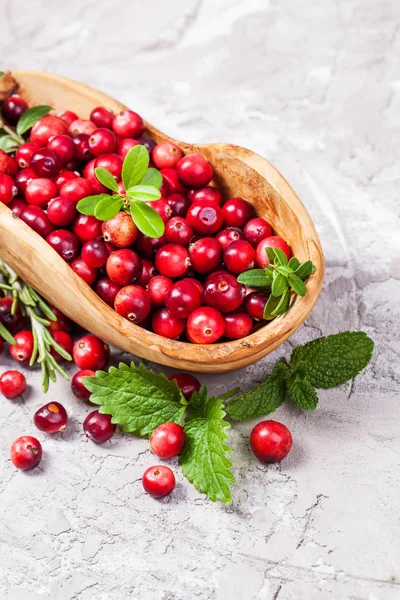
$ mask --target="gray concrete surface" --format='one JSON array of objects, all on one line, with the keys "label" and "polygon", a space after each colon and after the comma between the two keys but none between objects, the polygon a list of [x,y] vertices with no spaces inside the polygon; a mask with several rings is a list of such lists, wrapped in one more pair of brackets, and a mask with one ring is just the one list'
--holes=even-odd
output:
[{"label": "gray concrete surface", "polygon": [[[304,414],[287,405],[275,415],[292,429],[295,449],[281,466],[263,467],[248,453],[247,438],[253,423],[234,428],[231,438],[237,483],[231,508],[210,503],[179,475],[175,494],[161,503],[143,494],[139,479],[145,467],[154,462],[146,441],[118,435],[102,448],[85,441],[80,428],[86,411],[71,397],[68,384],[60,380],[47,397],[64,403],[73,416],[70,432],[59,439],[39,435],[46,452],[41,468],[26,474],[16,471],[8,461],[9,445],[17,435],[35,431],[31,421],[34,410],[43,403],[38,372],[27,372],[30,390],[22,402],[1,401],[0,483],[0,553],[1,597],[8,600],[120,600],[127,598],[159,600],[398,600],[400,596],[400,488],[399,484],[400,224],[399,182],[400,164],[400,5],[393,0],[302,0],[194,0],[162,2],[71,0],[67,2],[4,0],[0,4],[0,67],[33,68],[67,75],[113,94],[177,139],[232,142],[252,148],[271,160],[295,187],[315,220],[327,259],[327,273],[323,294],[309,319],[293,338],[260,363],[231,375],[203,377],[213,392],[222,392],[234,382],[246,389],[264,377],[274,362],[296,345],[321,335],[345,329],[364,329],[376,340],[376,351],[370,368],[351,385],[320,393],[320,406],[314,414]],[[12,364],[2,356],[2,370]]]}]

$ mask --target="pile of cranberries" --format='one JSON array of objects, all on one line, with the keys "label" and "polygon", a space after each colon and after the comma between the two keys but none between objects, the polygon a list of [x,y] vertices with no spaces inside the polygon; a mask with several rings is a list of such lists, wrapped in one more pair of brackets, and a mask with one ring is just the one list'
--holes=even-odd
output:
[{"label": "pile of cranberries", "polygon": [[[263,310],[269,295],[247,289],[237,281],[237,276],[248,268],[269,266],[265,247],[278,247],[291,257],[290,247],[282,238],[274,235],[268,222],[254,214],[252,204],[239,197],[230,198],[223,202],[220,191],[211,184],[214,169],[200,154],[184,155],[176,143],[165,141],[157,144],[148,137],[143,137],[145,123],[137,113],[127,110],[115,115],[105,107],[97,107],[90,113],[90,119],[81,119],[72,111],[64,111],[55,116],[46,115],[33,126],[29,139],[12,156],[0,151],[0,200],[48,242],[85,282],[94,289],[101,299],[127,319],[167,338],[177,338],[199,344],[209,344],[222,339],[240,339],[251,333],[255,321],[263,320]],[[94,168],[105,167],[115,178],[122,192],[121,172],[123,161],[129,150],[137,144],[145,145],[151,156],[151,165],[162,173],[161,198],[151,204],[165,222],[165,234],[156,240],[140,233],[128,213],[123,212],[106,222],[78,213],[75,205],[84,197],[109,192],[95,177]],[[28,107],[20,96],[12,96],[1,104],[3,117],[12,127]]]}]

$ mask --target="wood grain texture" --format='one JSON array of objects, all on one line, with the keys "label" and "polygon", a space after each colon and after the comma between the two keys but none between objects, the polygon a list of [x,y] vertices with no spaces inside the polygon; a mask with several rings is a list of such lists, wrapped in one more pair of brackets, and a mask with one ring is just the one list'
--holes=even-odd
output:
[{"label": "wood grain texture", "polygon": [[[10,210],[0,202],[0,256],[24,279],[75,322],[107,341],[135,355],[176,368],[200,372],[222,372],[241,368],[253,363],[273,350],[294,333],[310,313],[320,293],[324,276],[324,259],[319,239],[309,214],[296,194],[279,172],[266,160],[249,150],[237,146],[225,144],[195,145],[177,142],[185,152],[199,152],[212,164],[215,175],[214,180],[226,196],[240,196],[253,204],[258,214],[270,222],[276,233],[283,236],[301,261],[311,259],[318,269],[307,281],[307,295],[303,298],[298,297],[289,312],[260,328],[244,339],[208,345],[196,345],[163,338],[136,326],[120,316],[103,302],[83,280],[79,278],[46,242],[18,218],[14,218]],[[19,92],[31,105],[46,104],[53,106],[56,111],[67,109],[74,110],[81,118],[87,118],[94,106],[104,105],[117,112],[126,107],[107,95],[66,78],[40,72],[16,71],[11,74],[19,85]],[[146,130],[157,141],[170,138],[146,122]]]}]

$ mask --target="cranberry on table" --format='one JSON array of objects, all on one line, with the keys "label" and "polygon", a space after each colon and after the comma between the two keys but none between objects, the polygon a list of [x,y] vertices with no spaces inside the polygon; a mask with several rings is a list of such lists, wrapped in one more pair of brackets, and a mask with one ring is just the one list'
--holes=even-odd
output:
[{"label": "cranberry on table", "polygon": [[181,217],[173,217],[168,220],[165,229],[165,235],[169,243],[176,243],[187,247],[189,243],[193,236],[193,229],[185,218]]},{"label": "cranberry on table", "polygon": [[42,447],[39,441],[35,438],[31,436],[22,436],[15,440],[11,447],[11,460],[15,467],[21,470],[28,470],[34,468],[40,463],[42,456]]},{"label": "cranberry on table", "polygon": [[138,255],[135,251],[127,249],[120,249],[122,250],[117,250],[111,253],[106,262],[106,269],[108,277],[114,282],[120,285],[128,285],[137,281],[140,277],[142,273],[142,262]]},{"label": "cranberry on table", "polygon": [[200,307],[191,313],[188,319],[186,331],[190,341],[197,344],[210,344],[215,342],[224,335],[225,327],[225,323],[223,317],[219,311],[211,307]]},{"label": "cranberry on table", "polygon": [[231,243],[225,250],[223,256],[223,261],[227,269],[233,273],[238,274],[253,268],[255,259],[255,251],[253,247],[250,243],[244,240],[239,240]]},{"label": "cranberry on table", "polygon": [[66,227],[70,225],[77,216],[76,204],[71,200],[67,198],[61,197],[56,197],[51,200],[47,209],[47,215],[52,224],[59,227]]},{"label": "cranberry on table", "polygon": [[117,144],[117,140],[115,134],[109,129],[103,128],[99,128],[94,131],[90,137],[88,141],[89,148],[91,152],[94,156],[98,157],[104,154],[111,153],[115,150]]},{"label": "cranberry on table", "polygon": [[203,302],[209,306],[216,309],[221,312],[232,312],[239,308],[242,303],[245,296],[245,289],[237,280],[235,276],[229,273],[222,271],[215,273],[213,273],[208,277],[204,287],[203,296]]},{"label": "cranberry on table", "polygon": [[118,248],[126,248],[132,245],[135,241],[138,235],[138,230],[132,219],[131,215],[125,212],[119,212],[116,216],[102,224],[102,232],[104,241],[109,242]]},{"label": "cranberry on table", "polygon": [[112,110],[105,107],[100,106],[93,109],[90,114],[90,121],[94,123],[98,128],[106,128],[110,129],[112,125],[114,114]]},{"label": "cranberry on table", "polygon": [[68,129],[68,133],[74,138],[80,135],[84,135],[89,137],[97,128],[97,127],[91,120],[83,119],[78,118],[69,125]]},{"label": "cranberry on table", "polygon": [[259,320],[263,320],[263,317],[265,305],[269,298],[269,293],[259,292],[253,292],[245,297],[244,307],[247,313],[252,317]]},{"label": "cranberry on table", "polygon": [[189,254],[187,250],[183,246],[176,244],[167,244],[158,250],[155,259],[155,265],[158,271],[163,275],[167,277],[176,278],[182,276],[186,271],[190,263]]},{"label": "cranberry on table", "polygon": [[152,305],[156,307],[160,307],[165,306],[165,299],[167,294],[174,284],[171,279],[162,275],[156,275],[148,282],[148,290],[152,304]]},{"label": "cranberry on table", "polygon": [[13,359],[24,364],[28,364],[32,356],[34,345],[33,333],[29,330],[24,330],[19,332],[14,335],[15,345],[10,345],[9,348],[10,354]]},{"label": "cranberry on table", "polygon": [[22,170],[30,166],[31,159],[34,154],[42,148],[38,144],[31,142],[26,142],[20,146],[17,150],[15,154],[15,159],[18,165]]},{"label": "cranberry on table", "polygon": [[107,365],[109,360],[110,352],[109,346],[95,336],[87,335],[76,341],[73,346],[72,356],[75,363],[80,369],[84,370],[88,369],[94,371],[104,369]]},{"label": "cranberry on table", "polygon": [[25,197],[28,204],[43,207],[41,208],[46,208],[51,199],[57,196],[57,188],[54,182],[49,179],[41,177],[41,178],[32,179],[27,183],[25,191]]},{"label": "cranberry on table", "polygon": [[46,146],[51,138],[58,135],[63,135],[67,133],[67,127],[64,121],[58,117],[47,115],[35,122],[30,134],[30,141],[38,144],[42,147]]},{"label": "cranberry on table", "polygon": [[78,399],[87,402],[90,400],[91,393],[85,386],[82,380],[83,377],[91,377],[95,376],[95,371],[88,369],[84,369],[86,370],[81,370],[76,373],[73,377],[71,381],[71,389],[74,396]]},{"label": "cranberry on table", "polygon": [[76,235],[68,230],[63,229],[52,231],[46,238],[47,243],[67,262],[72,262],[77,257],[79,250],[79,242]]},{"label": "cranberry on table", "polygon": [[[53,340],[65,351],[69,354],[73,353],[72,352],[73,346],[73,342],[72,338],[69,333],[60,330],[52,332]],[[51,347],[50,353],[57,362],[61,362],[66,359],[64,359],[55,348]]]},{"label": "cranberry on table", "polygon": [[14,184],[13,179],[9,175],[5,174],[0,174],[0,202],[6,205],[9,205],[17,193],[17,188]]},{"label": "cranberry on table", "polygon": [[201,188],[207,185],[211,180],[213,176],[213,170],[210,164],[200,154],[188,154],[180,160],[176,167],[177,175],[182,184],[190,188]]},{"label": "cranberry on table", "polygon": [[250,438],[250,445],[251,449],[255,455],[260,461],[268,463],[273,463],[281,461],[290,452],[292,445],[292,435],[288,428],[284,425],[274,420],[266,420],[257,424],[252,430]]},{"label": "cranberry on table", "polygon": [[139,145],[138,141],[132,138],[124,138],[118,140],[117,145],[116,152],[121,159],[124,160],[126,156],[131,149],[137,145]]},{"label": "cranberry on table", "polygon": [[99,274],[99,270],[88,265],[83,259],[78,257],[71,262],[70,266],[74,272],[86,282],[89,286],[93,286],[96,282]]},{"label": "cranberry on table", "polygon": [[205,235],[211,235],[217,232],[223,224],[223,220],[221,208],[213,201],[199,201],[192,204],[187,213],[187,220],[195,232]]},{"label": "cranberry on table", "polygon": [[257,267],[262,268],[267,268],[269,264],[269,260],[266,251],[266,247],[278,248],[283,251],[289,260],[291,256],[291,251],[288,245],[285,240],[278,236],[269,236],[261,241],[258,245],[256,249],[256,254],[255,259]]},{"label": "cranberry on table", "polygon": [[178,386],[181,390],[184,397],[189,402],[194,391],[199,391],[201,387],[201,383],[197,378],[190,374],[182,373],[178,373],[169,377],[169,381],[173,381],[175,380]]},{"label": "cranberry on table", "polygon": [[173,316],[180,318],[187,318],[195,309],[200,307],[201,303],[201,294],[197,286],[187,280],[181,280],[174,284],[165,296],[165,306]]},{"label": "cranberry on table", "polygon": [[185,194],[179,193],[174,193],[167,196],[167,201],[172,211],[172,217],[185,217],[190,206],[191,202]]},{"label": "cranberry on table", "polygon": [[154,333],[169,339],[177,339],[185,330],[186,323],[185,319],[175,317],[165,308],[161,308],[153,314],[152,321],[152,329]]},{"label": "cranberry on table", "polygon": [[18,302],[14,312],[12,311],[14,300],[12,297],[6,296],[8,297],[0,298],[0,322],[9,330],[12,335],[14,335],[21,329],[24,324],[25,320],[21,312],[19,303]]},{"label": "cranberry on table", "polygon": [[112,307],[114,307],[115,298],[118,292],[122,287],[122,286],[116,283],[105,277],[97,282],[95,290],[97,295],[107,304]]},{"label": "cranberry on table", "polygon": [[122,138],[130,137],[137,138],[143,134],[144,130],[144,123],[142,119],[136,112],[129,110],[124,110],[118,114],[113,117],[112,124],[112,128],[115,134]]},{"label": "cranberry on table", "polygon": [[221,194],[219,190],[211,186],[207,186],[199,189],[190,190],[189,194],[189,198],[192,202],[201,201],[212,201],[220,206],[222,202],[222,198]]},{"label": "cranberry on table", "polygon": [[66,111],[60,111],[57,115],[58,118],[62,119],[67,126],[68,127],[76,120],[78,119],[78,115],[72,111],[68,110],[64,110]]},{"label": "cranberry on table", "polygon": [[167,243],[166,237],[164,235],[159,238],[152,238],[143,234],[139,231],[136,239],[135,246],[141,255],[149,259],[151,259],[156,252]]},{"label": "cranberry on table", "polygon": [[18,121],[24,112],[28,109],[28,105],[25,100],[18,95],[15,94],[10,96],[3,101],[1,108],[2,113],[7,122],[11,125],[16,125]]},{"label": "cranberry on table", "polygon": [[167,496],[174,490],[176,483],[175,477],[171,469],[166,466],[161,465],[148,468],[145,472],[142,479],[142,484],[145,491],[147,493],[154,498],[158,499]]},{"label": "cranberry on table", "polygon": [[110,254],[106,244],[104,242],[97,240],[92,240],[85,243],[81,251],[82,258],[89,267],[96,269],[103,267],[106,263],[107,259]]},{"label": "cranberry on table", "polygon": [[108,441],[114,434],[116,430],[116,425],[112,423],[112,415],[102,414],[95,410],[87,416],[83,424],[83,429],[87,438],[98,444]]},{"label": "cranberry on table", "polygon": [[65,431],[68,423],[68,415],[63,405],[58,402],[50,402],[37,410],[34,415],[33,421],[37,428],[47,433],[52,434]]},{"label": "cranberry on table", "polygon": [[178,178],[176,169],[170,168],[160,169],[163,179],[163,182],[166,181],[168,188],[168,192],[166,195],[168,196],[175,193],[183,193],[186,191],[184,186],[181,183]]},{"label": "cranberry on table", "polygon": [[114,304],[115,311],[132,322],[138,324],[145,320],[150,313],[151,309],[151,301],[150,296],[146,290],[139,286],[129,285],[124,287],[117,293]]},{"label": "cranberry on table", "polygon": [[181,159],[183,155],[182,150],[175,143],[168,141],[164,141],[157,144],[153,149],[151,155],[152,160],[155,165],[158,169],[169,168],[175,168]]},{"label": "cranberry on table", "polygon": [[20,372],[16,370],[10,370],[3,373],[0,377],[0,392],[8,399],[13,399],[21,395],[25,392],[26,388],[26,379],[24,375]]},{"label": "cranberry on table", "polygon": [[228,226],[243,228],[246,224],[252,217],[254,213],[254,210],[252,205],[243,199],[238,197],[235,197],[230,199],[223,205],[222,209],[224,222]]},{"label": "cranberry on table", "polygon": [[242,231],[238,228],[234,227],[229,227],[222,230],[218,232],[218,233],[215,237],[219,242],[223,250],[224,250],[232,243],[243,239],[243,235]]},{"label": "cranberry on table", "polygon": [[54,229],[54,228],[47,215],[43,209],[38,206],[26,206],[20,214],[20,218],[43,238],[47,237]]},{"label": "cranberry on table", "polygon": [[247,336],[251,333],[253,327],[253,323],[252,319],[248,313],[241,311],[227,314],[223,315],[225,323],[225,331],[224,335],[229,339],[234,340],[243,338]]},{"label": "cranberry on table", "polygon": [[73,326],[73,322],[57,308],[51,305],[51,309],[56,317],[56,321],[51,321],[49,327],[50,331],[54,332],[57,331],[64,331],[68,333],[72,330]]},{"label": "cranberry on table", "polygon": [[155,455],[162,459],[167,460],[179,455],[182,451],[185,445],[186,437],[184,430],[180,425],[173,422],[166,422],[157,427],[152,433],[150,437],[150,449]]},{"label": "cranberry on table", "polygon": [[91,184],[87,179],[80,177],[76,177],[66,182],[60,189],[59,195],[73,201],[76,204],[82,199],[93,194],[93,188]]}]

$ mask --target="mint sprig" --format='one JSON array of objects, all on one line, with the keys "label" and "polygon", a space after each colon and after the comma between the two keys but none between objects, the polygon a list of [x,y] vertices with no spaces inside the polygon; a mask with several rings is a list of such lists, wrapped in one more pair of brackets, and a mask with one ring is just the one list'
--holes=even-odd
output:
[{"label": "mint sprig", "polygon": [[163,221],[156,211],[146,203],[158,200],[161,196],[162,175],[154,168],[148,168],[150,159],[147,147],[138,144],[130,150],[125,158],[122,169],[122,181],[126,192],[120,193],[116,180],[106,168],[95,168],[96,179],[115,194],[106,193],[84,198],[78,202],[77,207],[78,211],[86,215],[94,216],[100,220],[105,221],[111,219],[122,210],[130,213],[135,224],[142,233],[150,237],[157,238],[164,234],[165,227]]}]

